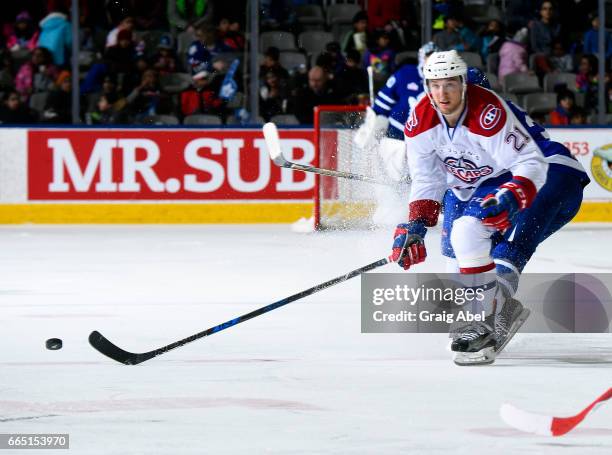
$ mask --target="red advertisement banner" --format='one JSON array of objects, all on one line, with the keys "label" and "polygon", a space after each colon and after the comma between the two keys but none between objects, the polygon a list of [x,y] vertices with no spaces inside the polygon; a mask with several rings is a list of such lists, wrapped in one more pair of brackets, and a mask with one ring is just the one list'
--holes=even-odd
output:
[{"label": "red advertisement banner", "polygon": [[[138,130],[134,129],[90,130],[32,130],[28,132],[28,200],[305,200],[313,198],[314,175],[279,168],[270,161],[261,130]],[[315,154],[311,130],[285,130],[280,133],[283,152],[287,159],[305,164],[312,164]]]}]

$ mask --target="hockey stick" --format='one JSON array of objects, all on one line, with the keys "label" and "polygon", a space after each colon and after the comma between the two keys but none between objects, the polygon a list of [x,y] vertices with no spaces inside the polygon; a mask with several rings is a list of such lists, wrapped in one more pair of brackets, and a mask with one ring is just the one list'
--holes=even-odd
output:
[{"label": "hockey stick", "polygon": [[89,336],[89,342],[92,347],[104,355],[118,362],[128,365],[135,365],[143,362],[204,337],[211,335],[253,318],[261,315],[322,290],[343,282],[369,271],[392,262],[391,258],[384,258],[377,261],[315,286],[243,315],[237,317],[198,333],[152,351],[141,353],[134,353],[126,351],[114,344],[98,331],[93,331]]},{"label": "hockey stick", "polygon": [[364,181],[370,183],[378,184],[395,187],[397,184],[380,180],[367,176],[353,173],[322,168],[291,162],[287,160],[283,157],[280,145],[280,141],[277,128],[274,123],[268,122],[263,127],[263,133],[268,151],[272,160],[277,166],[307,172],[328,176],[344,178],[354,180]]},{"label": "hockey stick", "polygon": [[373,68],[371,65],[367,67],[368,81],[369,94],[370,106],[374,106],[374,89],[373,72]]},{"label": "hockey stick", "polygon": [[612,398],[612,388],[610,388],[575,416],[566,417],[559,417],[548,415],[543,415],[525,411],[507,403],[503,404],[500,409],[500,416],[507,424],[521,431],[544,436],[561,436],[571,431],[586,418],[587,415],[605,402]]}]

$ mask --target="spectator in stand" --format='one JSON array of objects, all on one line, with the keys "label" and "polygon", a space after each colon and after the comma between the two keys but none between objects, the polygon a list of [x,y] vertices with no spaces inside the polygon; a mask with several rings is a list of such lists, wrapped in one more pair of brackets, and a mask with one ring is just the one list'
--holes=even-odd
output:
[{"label": "spectator in stand", "polygon": [[5,26],[6,47],[13,52],[18,51],[23,49],[32,51],[38,46],[39,33],[27,11],[23,11],[17,15],[14,26]]},{"label": "spectator in stand", "polygon": [[536,54],[535,60],[536,72],[540,74],[551,72],[551,67],[548,58],[552,51],[552,45],[554,41],[560,39],[561,35],[560,25],[553,20],[553,5],[551,1],[545,1],[541,3],[540,12],[540,20],[535,21],[531,24],[530,35],[531,51]]},{"label": "spectator in stand", "polygon": [[111,92],[101,94],[96,104],[96,109],[88,114],[88,124],[101,125],[121,124],[126,123],[125,110],[126,102],[125,98],[121,98],[115,93]]},{"label": "spectator in stand", "polygon": [[484,63],[486,62],[490,53],[498,53],[506,38],[505,33],[504,26],[501,21],[494,19],[489,21],[486,27],[482,31],[480,35],[481,42],[480,53]]},{"label": "spectator in stand", "polygon": [[100,95],[114,95],[118,101],[123,98],[123,97],[117,83],[116,75],[109,74],[104,78],[101,89]]},{"label": "spectator in stand", "polygon": [[117,26],[110,31],[107,35],[106,40],[106,45],[105,43],[106,48],[112,47],[117,45],[119,32],[123,30],[128,30],[132,35],[134,28],[134,21],[133,17],[129,16],[122,19]]},{"label": "spectator in stand", "polygon": [[388,33],[384,31],[378,34],[376,41],[376,46],[367,50],[363,58],[364,64],[364,69],[371,65],[373,68],[374,78],[377,83],[384,83],[391,75],[395,69],[395,53],[390,47],[390,37]]},{"label": "spectator in stand", "polygon": [[31,124],[36,122],[36,116],[33,111],[21,102],[20,95],[16,90],[11,90],[6,92],[3,98],[0,108],[0,123],[5,124]]},{"label": "spectator in stand", "polygon": [[[326,44],[324,52],[318,57],[324,56],[324,62],[327,67],[326,69],[334,78],[342,72],[345,66],[345,60],[342,54],[341,48],[339,42],[330,42]],[[318,62],[317,65],[322,66]]]},{"label": "spectator in stand", "polygon": [[177,71],[177,62],[176,57],[173,51],[172,38],[170,35],[162,35],[155,54],[152,59],[154,69],[158,71],[160,75],[172,73]]},{"label": "spectator in stand", "polygon": [[30,61],[24,63],[20,68],[15,79],[15,87],[22,97],[22,101],[26,102],[32,93],[44,92],[51,89],[58,75],[58,69],[52,62],[52,57],[48,49],[38,47],[33,52]]},{"label": "spectator in stand", "polygon": [[549,58],[550,63],[552,71],[561,72],[573,72],[573,60],[571,56],[567,53],[563,44],[561,40],[554,40],[552,47],[552,54]]},{"label": "spectator in stand", "polygon": [[68,64],[68,58],[71,52],[72,40],[72,30],[71,25],[67,18],[67,15],[59,11],[52,11],[44,18],[40,22],[41,31],[38,44],[41,47],[48,48],[52,55],[54,64],[61,67]]},{"label": "spectator in stand", "polygon": [[531,50],[535,53],[549,55],[552,49],[552,44],[554,40],[560,38],[561,29],[559,24],[554,21],[553,16],[553,5],[551,1],[545,1],[541,3],[540,12],[540,19],[533,22],[530,29],[530,36]]},{"label": "spectator in stand", "polygon": [[181,31],[188,30],[195,30],[206,24],[210,24],[213,19],[213,2],[210,0],[168,0],[167,11],[167,17],[171,28]]},{"label": "spectator in stand", "polygon": [[219,40],[227,50],[229,52],[239,52],[244,49],[245,41],[244,36],[240,30],[240,23],[237,21],[231,21],[226,18],[222,18],[219,23],[217,30]]},{"label": "spectator in stand", "polygon": [[278,79],[287,80],[289,77],[289,72],[283,67],[281,65],[279,61],[280,56],[280,52],[278,48],[271,46],[265,51],[263,60],[259,70],[259,78],[263,80],[263,79],[267,73],[272,72],[276,74],[280,78]]},{"label": "spectator in stand", "polygon": [[199,114],[211,114],[218,115],[222,114],[225,103],[218,96],[222,78],[212,73],[206,71],[202,71],[193,75],[193,86],[181,93],[181,112],[183,116]]},{"label": "spectator in stand", "polygon": [[458,16],[456,19],[457,26],[456,30],[460,37],[460,42],[452,48],[460,52],[478,52],[480,49],[480,40],[477,34],[473,31],[467,26],[462,18]]},{"label": "spectator in stand", "polygon": [[[599,17],[595,15],[592,19],[591,23],[593,27],[587,31],[584,35],[583,42],[583,53],[588,54],[598,55],[598,42],[599,24]],[[606,58],[612,57],[612,34],[607,30],[603,33],[605,33],[605,52]]]},{"label": "spectator in stand", "polygon": [[260,90],[260,115],[268,122],[272,116],[284,114],[287,112],[289,95],[287,88],[286,81],[280,79],[277,74],[273,72],[270,72],[265,75],[264,84]]},{"label": "spectator in stand", "polygon": [[87,109],[89,113],[93,112],[96,105],[101,95],[108,95],[117,100],[122,100],[125,105],[125,98],[119,90],[118,87],[116,75],[108,74],[104,76],[99,88],[91,86],[92,90],[85,93],[89,93]]},{"label": "spectator in stand", "polygon": [[191,75],[205,71],[211,73],[213,70],[213,59],[218,54],[226,51],[225,47],[217,41],[216,29],[208,25],[204,25],[197,29],[195,33],[197,40],[192,43],[188,50],[188,63],[191,68]]},{"label": "spectator in stand", "polygon": [[368,31],[368,17],[366,11],[361,11],[356,13],[352,20],[353,30],[346,33],[342,40],[342,50],[346,53],[351,50],[357,50],[362,56],[367,49],[369,41],[370,41]]},{"label": "spectator in stand", "polygon": [[313,107],[323,104],[339,104],[339,98],[329,81],[329,74],[322,68],[318,66],[314,66],[308,73],[308,84],[307,88],[299,90],[292,104],[295,108],[295,114],[299,121],[304,124],[313,124]]},{"label": "spectator in stand", "polygon": [[143,55],[137,57],[134,63],[135,70],[118,80],[118,90],[125,94],[129,94],[137,87],[141,84],[145,71],[152,69],[148,61]]},{"label": "spectator in stand", "polygon": [[11,52],[6,49],[0,49],[0,91],[6,92],[15,88],[15,75],[13,70],[14,66],[13,59]]},{"label": "spectator in stand", "polygon": [[339,91],[339,95],[346,104],[360,104],[360,97],[364,94],[368,94],[368,76],[366,71],[361,67],[359,51],[353,50],[347,53],[345,66],[340,74],[336,77],[336,85]]},{"label": "spectator in stand", "polygon": [[132,90],[132,91],[126,98],[129,111],[135,121],[140,121],[145,117],[152,115],[156,115],[169,113],[172,109],[168,109],[170,101],[170,97],[162,91],[159,82],[158,73],[152,69],[148,69],[143,72],[141,84]]},{"label": "spectator in stand", "polygon": [[580,108],[575,108],[572,113],[570,117],[570,125],[586,125],[587,123],[587,115],[584,109]]},{"label": "spectator in stand", "polygon": [[194,41],[190,46],[188,50],[188,58],[187,60],[190,72],[193,75],[203,71],[212,72],[213,70],[212,61],[213,63],[213,57],[209,50],[199,41]]},{"label": "spectator in stand", "polygon": [[462,39],[458,30],[460,22],[457,17],[458,16],[450,15],[444,19],[444,29],[436,33],[433,37],[433,41],[441,51],[445,51],[455,49],[462,43]]},{"label": "spectator in stand", "polygon": [[570,122],[570,118],[574,108],[575,99],[574,94],[569,90],[565,89],[559,91],[557,95],[557,108],[550,113],[550,123],[553,125],[568,125]]},{"label": "spectator in stand", "polygon": [[585,94],[585,106],[591,106],[595,107],[597,104],[598,76],[598,59],[594,55],[588,54],[582,56],[578,69],[578,73],[576,76],[576,87],[578,91]]},{"label": "spectator in stand", "polygon": [[135,51],[132,36],[132,32],[126,28],[120,30],[117,36],[117,44],[107,49],[105,53],[105,59],[107,62],[108,68],[111,74],[120,75],[119,77],[121,77],[132,72],[134,68]]},{"label": "spectator in stand", "polygon": [[527,28],[522,28],[516,32],[512,39],[505,41],[502,45],[499,52],[499,61],[498,76],[500,81],[502,81],[506,75],[517,72],[528,73],[527,58],[527,52],[526,45],[528,37],[528,32]]},{"label": "spectator in stand", "polygon": [[71,82],[71,73],[67,71],[62,71],[58,77],[56,83],[56,88],[50,91],[46,103],[41,120],[45,123],[68,124],[72,123],[72,105]]}]

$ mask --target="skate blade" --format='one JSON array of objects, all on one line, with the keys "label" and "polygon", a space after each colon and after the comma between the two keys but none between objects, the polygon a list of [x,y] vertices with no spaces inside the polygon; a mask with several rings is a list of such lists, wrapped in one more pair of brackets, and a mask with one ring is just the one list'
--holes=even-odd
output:
[{"label": "skate blade", "polygon": [[509,331],[508,335],[504,340],[504,341],[500,346],[495,349],[496,354],[499,354],[511,340],[521,327],[529,316],[531,311],[527,308],[524,308],[519,316],[512,325]]},{"label": "skate blade", "polygon": [[454,363],[459,366],[476,366],[487,365],[492,364],[495,360],[496,355],[495,351],[493,347],[489,347],[481,350],[477,352],[456,352],[453,358]]}]

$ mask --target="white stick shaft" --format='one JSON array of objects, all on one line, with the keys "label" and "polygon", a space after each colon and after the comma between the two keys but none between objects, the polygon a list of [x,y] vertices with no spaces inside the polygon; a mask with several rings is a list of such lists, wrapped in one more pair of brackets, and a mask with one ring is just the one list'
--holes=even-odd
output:
[{"label": "white stick shaft", "polygon": [[329,176],[363,181],[376,184],[380,184],[393,187],[397,184],[379,180],[369,176],[311,166],[292,162],[285,159],[282,153],[278,131],[274,123],[268,122],[263,127],[263,132],[266,146],[272,160],[277,166],[282,167]]},{"label": "white stick shaft", "polygon": [[373,68],[371,65],[367,67],[368,79],[369,90],[370,106],[374,106],[374,89],[373,72]]}]

